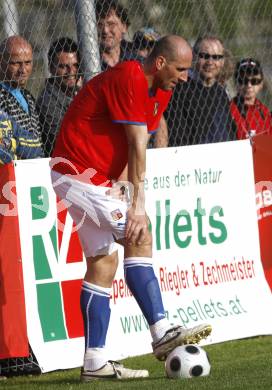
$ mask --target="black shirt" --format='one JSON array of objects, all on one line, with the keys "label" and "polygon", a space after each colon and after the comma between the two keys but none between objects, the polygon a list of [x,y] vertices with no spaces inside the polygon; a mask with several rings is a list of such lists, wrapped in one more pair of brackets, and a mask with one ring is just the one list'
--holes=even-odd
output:
[{"label": "black shirt", "polygon": [[210,87],[204,86],[201,81],[193,79],[188,79],[188,82],[177,85],[174,92],[165,115],[167,122],[169,133],[169,146],[175,146],[199,144],[227,141],[235,139],[232,120],[229,107],[230,105],[226,91],[216,82]]}]

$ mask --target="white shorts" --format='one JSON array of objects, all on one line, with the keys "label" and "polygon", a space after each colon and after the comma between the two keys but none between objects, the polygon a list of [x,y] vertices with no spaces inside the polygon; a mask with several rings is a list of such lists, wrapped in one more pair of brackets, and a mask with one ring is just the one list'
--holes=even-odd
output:
[{"label": "white shorts", "polygon": [[111,197],[105,193],[110,189],[108,187],[96,186],[76,180],[66,175],[64,175],[52,170],[51,175],[54,191],[58,197],[67,201],[68,210],[75,224],[84,253],[86,257],[109,254],[116,250],[115,241],[124,238],[125,234],[126,216],[128,207],[128,203]]}]

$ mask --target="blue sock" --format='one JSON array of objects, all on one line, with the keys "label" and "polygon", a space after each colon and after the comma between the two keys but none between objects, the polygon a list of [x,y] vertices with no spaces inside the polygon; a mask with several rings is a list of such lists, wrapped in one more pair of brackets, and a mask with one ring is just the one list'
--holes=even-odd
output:
[{"label": "blue sock", "polygon": [[165,318],[165,314],[160,289],[157,278],[154,272],[151,258],[139,257],[132,257],[124,259],[124,267],[126,283],[137,302],[149,325],[153,325],[158,321]]},{"label": "blue sock", "polygon": [[110,293],[111,289],[102,287],[83,281],[80,298],[81,310],[83,317],[84,326],[85,342],[85,349],[90,348],[102,348],[105,346],[106,338],[110,317],[111,312],[109,303],[110,297]]}]

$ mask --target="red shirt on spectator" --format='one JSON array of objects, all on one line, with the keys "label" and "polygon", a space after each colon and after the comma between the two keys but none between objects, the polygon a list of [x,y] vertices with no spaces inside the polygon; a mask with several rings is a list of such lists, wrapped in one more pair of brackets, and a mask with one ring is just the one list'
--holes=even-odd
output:
[{"label": "red shirt on spectator", "polygon": [[238,97],[235,97],[230,104],[230,108],[232,116],[236,124],[237,128],[236,138],[240,140],[245,139],[249,137],[249,132],[253,130],[256,135],[265,134],[272,135],[272,117],[270,112],[268,108],[256,98],[254,105],[246,105],[238,103]]}]

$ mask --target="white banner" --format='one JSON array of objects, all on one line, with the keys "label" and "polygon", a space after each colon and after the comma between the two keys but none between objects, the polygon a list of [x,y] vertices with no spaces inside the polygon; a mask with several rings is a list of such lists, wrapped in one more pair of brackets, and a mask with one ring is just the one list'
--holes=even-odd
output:
[{"label": "white banner", "polygon": [[[166,311],[171,324],[180,323],[187,328],[203,322],[211,323],[214,331],[206,343],[214,343],[258,335],[272,334],[272,322],[269,315],[272,304],[270,290],[265,280],[260,257],[251,147],[249,141],[234,142],[174,148],[148,150],[148,164],[146,184],[147,210],[152,224],[154,255],[154,266],[162,292]],[[27,312],[28,332],[31,345],[44,371],[81,365],[83,356],[83,338],[70,338],[65,323],[66,316],[62,315],[63,329],[50,332],[50,322],[42,309],[46,294],[52,294],[54,307],[62,311],[65,305],[57,303],[57,295],[63,301],[61,285],[64,280],[79,279],[83,276],[85,267],[83,262],[65,264],[65,257],[72,225],[69,218],[66,223],[60,256],[56,255],[53,236],[56,217],[55,197],[50,183],[48,159],[16,162],[16,177]],[[107,341],[112,360],[151,352],[151,339],[147,324],[124,282],[122,261],[121,260],[114,283],[111,303],[112,313]],[[48,196],[48,207],[44,210],[33,211],[33,197],[39,200],[38,188],[44,188],[41,203],[44,208]],[[33,252],[33,247],[39,254],[40,242],[48,265],[39,268]],[[56,312],[56,321],[61,322]]]},{"label": "white banner", "polygon": [[[166,311],[172,324],[179,323],[186,327],[191,327],[203,322],[212,323],[213,333],[206,343],[212,343],[264,334],[272,334],[272,324],[270,313],[272,303],[270,290],[265,279],[260,257],[258,228],[256,211],[252,153],[249,141],[234,142],[175,148],[148,150],[148,171],[146,183],[147,207],[152,226],[154,249],[154,265],[162,291]],[[123,340],[121,349],[125,357],[131,353],[131,349],[138,354],[151,351],[150,344],[150,336],[141,313],[127,296],[121,297],[122,291],[118,285],[123,285],[122,272],[115,283],[112,315],[115,323],[108,338],[113,351],[118,351],[119,340]]]}]

